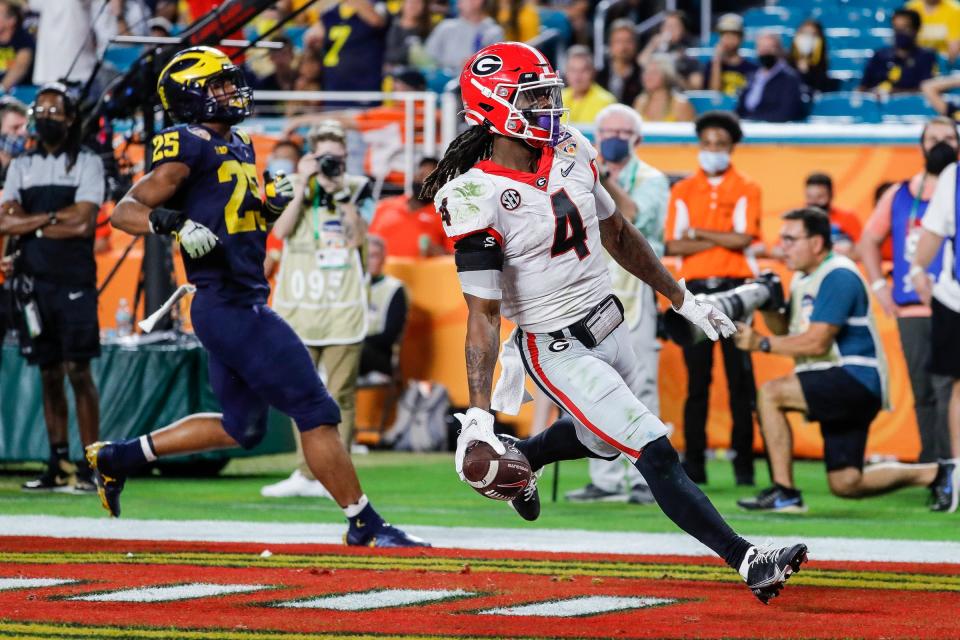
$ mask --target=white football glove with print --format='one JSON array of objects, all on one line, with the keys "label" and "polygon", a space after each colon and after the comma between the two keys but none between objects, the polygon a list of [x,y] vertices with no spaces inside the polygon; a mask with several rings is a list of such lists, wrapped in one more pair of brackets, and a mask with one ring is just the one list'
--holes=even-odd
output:
[{"label": "white football glove with print", "polygon": [[295,189],[292,180],[282,171],[278,171],[275,177],[271,177],[269,172],[264,172],[265,196],[265,205],[272,217],[279,217],[286,207],[294,198]]},{"label": "white football glove with print", "polygon": [[218,239],[216,235],[208,228],[203,225],[187,219],[177,232],[173,234],[175,238],[190,257],[196,259],[208,254],[216,246]]},{"label": "white football glove with print", "polygon": [[685,282],[682,278],[678,283],[684,290],[684,298],[681,307],[674,310],[700,329],[712,341],[716,341],[721,338],[726,338],[736,333],[737,329],[734,323],[718,308],[710,303],[699,300],[685,287]]},{"label": "white football glove with print", "polygon": [[504,444],[494,434],[494,415],[480,408],[472,407],[464,414],[460,413],[454,414],[462,426],[457,441],[457,446],[455,456],[455,469],[461,480],[466,481],[463,471],[463,463],[467,447],[474,441],[482,441],[491,446],[498,455],[502,455],[506,452]]}]

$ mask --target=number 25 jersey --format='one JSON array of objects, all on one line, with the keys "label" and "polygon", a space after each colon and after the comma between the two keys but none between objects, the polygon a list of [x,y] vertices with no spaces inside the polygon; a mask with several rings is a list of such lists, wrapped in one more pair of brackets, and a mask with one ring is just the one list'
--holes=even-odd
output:
[{"label": "number 25 jersey", "polygon": [[208,228],[217,235],[219,242],[213,251],[198,259],[191,258],[181,250],[188,280],[203,292],[217,295],[227,301],[243,304],[265,304],[270,292],[263,270],[267,225],[261,214],[261,201],[253,147],[249,137],[238,129],[231,130],[228,141],[201,125],[178,125],[160,132],[153,140],[151,148],[153,167],[172,161],[187,164],[191,173],[166,206],[183,212],[187,218]]},{"label": "number 25 jersey", "polygon": [[595,161],[598,153],[579,131],[565,126],[557,146],[544,148],[535,174],[504,168],[489,160],[481,161],[468,171],[447,183],[436,195],[435,203],[447,235],[457,240],[484,231],[502,246],[501,307],[503,315],[528,332],[541,333],[556,331],[578,321],[613,291],[600,240],[599,221],[612,215],[615,208],[612,198],[599,183]]}]

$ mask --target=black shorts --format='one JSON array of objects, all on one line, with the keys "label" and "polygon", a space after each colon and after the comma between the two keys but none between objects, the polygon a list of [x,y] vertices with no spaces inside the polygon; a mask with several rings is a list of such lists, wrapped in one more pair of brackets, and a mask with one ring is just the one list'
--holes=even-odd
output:
[{"label": "black shorts", "polygon": [[929,369],[931,373],[945,376],[955,379],[960,379],[960,314],[939,302],[934,298],[932,302],[931,336],[932,348]]},{"label": "black shorts", "polygon": [[42,330],[35,338],[30,338],[21,313],[17,313],[21,348],[21,353],[30,364],[42,367],[63,362],[86,362],[100,355],[100,341],[98,315],[97,292],[95,287],[57,284],[35,280],[33,296],[38,308]]},{"label": "black shorts", "polygon": [[824,461],[828,472],[850,467],[862,470],[869,427],[882,406],[882,400],[840,366],[823,370],[797,373],[808,409],[807,420],[819,422],[824,442]]}]

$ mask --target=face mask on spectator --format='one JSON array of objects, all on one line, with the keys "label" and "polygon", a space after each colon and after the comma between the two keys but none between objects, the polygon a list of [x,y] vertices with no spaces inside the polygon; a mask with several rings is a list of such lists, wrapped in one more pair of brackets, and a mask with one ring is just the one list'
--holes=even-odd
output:
[{"label": "face mask on spectator", "polygon": [[40,140],[46,144],[51,145],[57,145],[63,142],[66,137],[68,130],[67,124],[65,122],[48,118],[38,118],[34,121],[37,134]]},{"label": "face mask on spectator", "polygon": [[776,54],[769,53],[765,54],[758,55],[758,60],[761,66],[762,66],[766,69],[770,69],[776,64],[778,60],[778,56]]},{"label": "face mask on spectator", "polygon": [[800,33],[796,35],[794,42],[796,48],[799,53],[804,56],[808,56],[812,54],[819,42],[819,37],[810,33]]},{"label": "face mask on spectator", "polygon": [[729,152],[717,151],[700,150],[698,157],[701,168],[707,173],[718,173],[724,171],[729,167],[730,161],[730,156]]},{"label": "face mask on spectator", "polygon": [[925,167],[927,172],[933,175],[938,175],[950,164],[957,161],[958,156],[958,152],[957,148],[942,140],[925,152]]},{"label": "face mask on spectator", "polygon": [[602,140],[600,144],[600,152],[604,160],[615,163],[619,163],[628,157],[630,150],[630,146],[629,141],[619,137],[613,137]]},{"label": "face mask on spectator", "polygon": [[267,169],[271,175],[276,176],[282,171],[286,176],[295,173],[296,169],[293,161],[285,158],[274,158],[268,164]]},{"label": "face mask on spectator", "polygon": [[0,151],[12,157],[16,157],[24,152],[26,145],[26,138],[27,137],[7,134],[0,134]]},{"label": "face mask on spectator", "polygon": [[898,31],[894,35],[894,43],[896,48],[901,49],[909,50],[914,48],[916,43],[916,36],[915,34]]}]

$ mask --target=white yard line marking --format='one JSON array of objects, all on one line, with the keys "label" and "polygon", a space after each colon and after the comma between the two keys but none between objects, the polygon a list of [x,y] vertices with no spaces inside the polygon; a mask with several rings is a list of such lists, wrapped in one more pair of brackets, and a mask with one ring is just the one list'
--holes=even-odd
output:
[{"label": "white yard line marking", "polygon": [[516,616],[567,617],[573,617],[595,615],[616,611],[642,608],[674,603],[676,599],[645,597],[590,596],[585,597],[534,603],[509,607],[491,609],[477,612],[481,615]]},{"label": "white yard line marking", "polygon": [[96,602],[124,602],[147,603],[177,601],[257,591],[267,589],[265,585],[195,583],[191,584],[148,587],[129,589],[73,597],[69,600]]},{"label": "white yard line marking", "polygon": [[0,591],[7,590],[25,589],[58,586],[79,582],[77,580],[65,579],[33,578],[0,578]]},{"label": "white yard line marking", "polygon": [[[341,544],[346,524],[268,523],[205,520],[201,521],[148,520],[45,516],[0,516],[0,536],[37,536],[67,538],[263,543],[268,544],[302,543]],[[712,551],[683,533],[643,533],[545,529],[506,529],[459,527],[411,526],[404,528],[407,532],[427,540],[435,547],[480,550],[501,550],[642,555],[713,556]],[[960,542],[821,537],[807,537],[801,540],[808,545],[813,560],[960,564]],[[753,536],[754,540],[779,546],[796,543],[796,538]]]},{"label": "white yard line marking", "polygon": [[275,606],[290,608],[305,608],[330,609],[344,611],[358,611],[391,607],[405,606],[456,597],[474,596],[472,592],[461,590],[428,590],[406,589],[390,589],[369,591],[314,598],[307,600],[279,603]]}]

